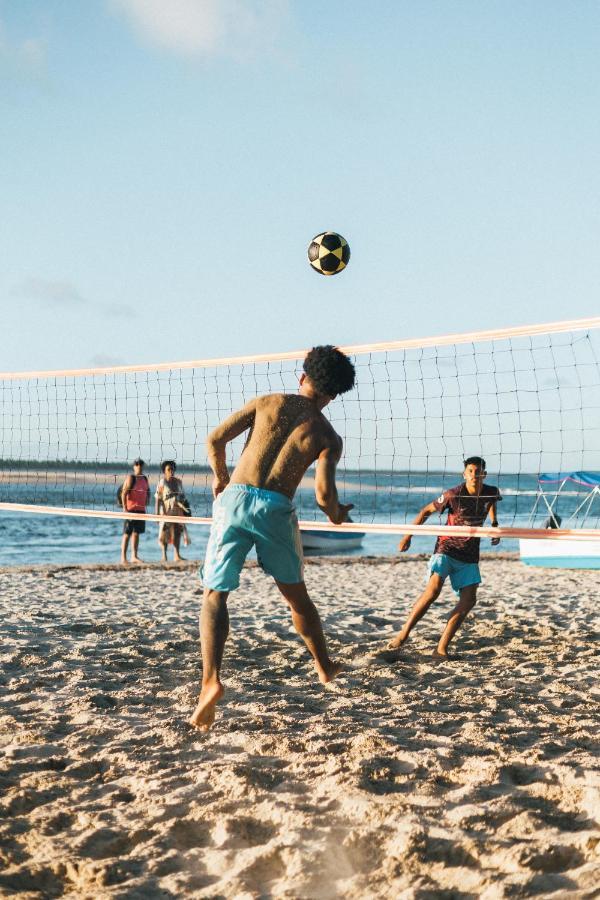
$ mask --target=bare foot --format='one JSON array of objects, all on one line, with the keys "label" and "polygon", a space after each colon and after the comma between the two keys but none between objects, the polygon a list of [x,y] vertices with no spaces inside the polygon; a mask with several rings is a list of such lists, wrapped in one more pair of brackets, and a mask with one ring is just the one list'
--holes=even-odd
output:
[{"label": "bare foot", "polygon": [[403,645],[408,638],[403,636],[402,632],[400,632],[388,642],[387,647],[388,650],[399,650]]},{"label": "bare foot", "polygon": [[214,722],[215,716],[215,707],[224,694],[224,689],[222,683],[218,682],[206,686],[202,688],[197,706],[189,720],[189,724],[203,731],[208,731]]},{"label": "bare foot", "polygon": [[174,556],[174,562],[180,562],[185,561],[185,558],[179,555],[178,556]]},{"label": "bare foot", "polygon": [[136,564],[140,564],[144,562],[138,557],[136,556],[132,558],[131,562]]},{"label": "bare foot", "polygon": [[123,558],[122,556],[121,560],[121,564],[123,565],[127,565],[129,564],[127,558]]},{"label": "bare foot", "polygon": [[375,652],[375,656],[383,659],[387,662],[395,662],[400,658],[401,654],[400,652],[407,639],[401,636],[401,633],[400,633],[390,640],[386,646]]},{"label": "bare foot", "polygon": [[318,675],[319,679],[322,684],[328,684],[334,680],[343,668],[342,664],[331,662],[324,668],[316,665]]},{"label": "bare foot", "polygon": [[163,554],[161,557],[161,562],[165,563],[168,561],[167,558],[166,554]]}]

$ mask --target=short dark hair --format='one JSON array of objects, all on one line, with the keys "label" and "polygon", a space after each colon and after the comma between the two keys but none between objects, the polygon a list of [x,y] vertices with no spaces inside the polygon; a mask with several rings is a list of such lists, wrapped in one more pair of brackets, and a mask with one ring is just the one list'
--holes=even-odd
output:
[{"label": "short dark hair", "polygon": [[308,353],[304,361],[303,369],[318,393],[331,397],[347,392],[354,386],[355,376],[355,368],[349,358],[341,351],[332,345],[314,346]]},{"label": "short dark hair", "polygon": [[164,460],[161,464],[161,472],[164,473],[166,469],[167,466],[169,466],[175,471],[177,467],[176,466],[176,462],[173,460]]},{"label": "short dark hair", "polygon": [[486,462],[482,457],[478,456],[471,456],[464,460],[464,465],[465,469],[468,465],[474,465],[479,467],[485,471],[486,469]]}]

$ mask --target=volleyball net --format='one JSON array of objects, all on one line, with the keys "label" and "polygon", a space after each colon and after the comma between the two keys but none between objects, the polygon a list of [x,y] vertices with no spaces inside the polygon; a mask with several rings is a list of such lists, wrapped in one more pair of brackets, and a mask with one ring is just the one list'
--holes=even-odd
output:
[{"label": "volleyball net", "polygon": [[[337,476],[341,502],[354,503],[353,522],[336,527],[347,530],[378,532],[586,538],[600,535],[600,504],[581,504],[588,486],[573,481],[560,489],[562,528],[544,529],[545,505],[535,503],[541,473],[600,472],[600,317],[543,325],[344,347],[356,365],[356,387],[332,402],[324,411],[345,443]],[[0,373],[0,510],[120,518],[156,518],[152,515],[125,513],[115,499],[134,458],[143,457],[153,494],[163,459],[174,459],[193,513],[185,522],[208,524],[213,500],[205,447],[207,435],[221,420],[259,394],[297,391],[305,351],[245,357],[48,372]],[[502,496],[499,529],[409,524],[421,507],[462,480],[463,459],[478,455],[486,459],[489,483],[499,486]],[[301,527],[334,529],[315,504],[313,472],[310,468],[295,497]],[[232,468],[244,448],[244,434],[228,446],[228,463]]]}]

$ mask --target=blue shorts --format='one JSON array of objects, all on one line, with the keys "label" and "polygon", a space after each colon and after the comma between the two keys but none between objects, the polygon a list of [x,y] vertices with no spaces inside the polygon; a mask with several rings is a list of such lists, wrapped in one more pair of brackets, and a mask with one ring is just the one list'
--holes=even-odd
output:
[{"label": "blue shorts", "polygon": [[298,522],[292,501],[281,493],[241,484],[230,484],[217,498],[213,505],[213,519],[204,564],[201,575],[205,588],[226,592],[239,588],[239,576],[248,552],[255,546],[260,567],[280,583],[293,584],[303,581],[303,554]]},{"label": "blue shorts", "polygon": [[478,585],[482,581],[478,564],[465,562],[455,559],[448,555],[440,553],[434,553],[431,558],[429,564],[429,575],[436,574],[443,579],[450,578],[451,585],[455,593],[459,595],[462,588],[473,585]]}]

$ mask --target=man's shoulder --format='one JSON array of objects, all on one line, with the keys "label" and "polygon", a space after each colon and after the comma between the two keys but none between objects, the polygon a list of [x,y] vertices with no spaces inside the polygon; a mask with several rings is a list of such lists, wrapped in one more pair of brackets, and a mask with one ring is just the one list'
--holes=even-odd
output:
[{"label": "man's shoulder", "polygon": [[290,401],[295,395],[291,394],[287,394],[280,392],[276,392],[258,396],[254,401],[257,409],[280,408]]},{"label": "man's shoulder", "polygon": [[491,485],[484,483],[482,487],[482,494],[487,497],[496,496],[500,494],[500,490],[497,486]]},{"label": "man's shoulder", "polygon": [[318,422],[320,427],[322,428],[324,437],[331,443],[331,445],[337,449],[341,449],[343,445],[343,441],[340,435],[335,430],[328,418],[320,411],[318,414]]},{"label": "man's shoulder", "polygon": [[436,499],[432,501],[435,507],[441,512],[448,502],[458,496],[463,485],[458,485],[450,488],[443,489],[440,495]]}]

